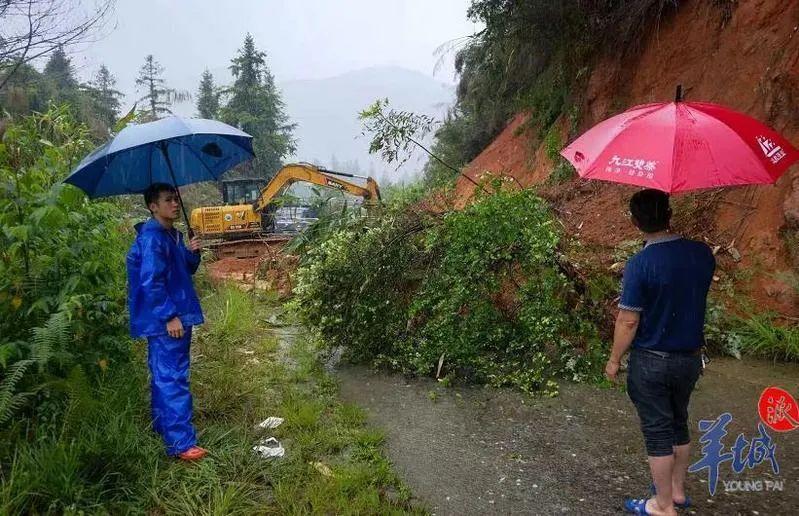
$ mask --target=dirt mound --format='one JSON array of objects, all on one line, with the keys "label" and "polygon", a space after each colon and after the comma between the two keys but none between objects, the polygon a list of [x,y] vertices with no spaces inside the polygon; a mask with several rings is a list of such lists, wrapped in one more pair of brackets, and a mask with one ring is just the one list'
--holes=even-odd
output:
[{"label": "dirt mound", "polygon": [[[611,56],[596,65],[584,93],[578,134],[628,106],[673,98],[676,84],[684,84],[687,99],[717,102],[742,111],[768,123],[796,144],[799,138],[799,3],[776,0],[737,3],[727,13],[708,2],[685,0],[675,16],[662,20],[638,56],[623,63]],[[799,240],[799,167],[794,166],[773,186],[747,187],[679,196],[675,198],[675,228],[691,237],[705,240],[719,250],[720,270],[734,280],[736,291],[751,295],[757,305],[791,316],[799,316],[799,298],[794,290],[780,281],[779,271],[797,270],[790,253]],[[541,187],[542,194],[551,200],[567,231],[586,243],[602,266],[613,260],[613,249],[637,236],[626,217],[626,202],[634,188],[575,180],[564,185]],[[484,172],[510,174],[523,186],[544,184],[553,167],[539,139],[523,126],[528,116],[519,113],[508,126],[465,170],[474,179]],[[474,185],[461,177],[456,186],[457,205],[464,205],[474,192]],[[567,120],[559,120],[556,126],[567,141]]]},{"label": "dirt mound", "polygon": [[207,269],[211,277],[216,280],[226,280],[245,281],[254,279],[261,258],[257,257],[253,258],[225,258],[212,262],[207,265]]},{"label": "dirt mound", "polygon": [[281,299],[290,297],[293,289],[293,275],[299,264],[299,257],[294,255],[280,253],[263,258],[259,262],[255,277],[264,282],[265,287],[269,290],[276,291]]},{"label": "dirt mound", "polygon": [[233,281],[249,289],[254,288],[273,291],[277,292],[280,298],[286,298],[290,296],[293,288],[292,276],[298,265],[298,256],[288,255],[279,251],[262,257],[248,258],[225,258],[209,263],[206,268],[213,281]]}]

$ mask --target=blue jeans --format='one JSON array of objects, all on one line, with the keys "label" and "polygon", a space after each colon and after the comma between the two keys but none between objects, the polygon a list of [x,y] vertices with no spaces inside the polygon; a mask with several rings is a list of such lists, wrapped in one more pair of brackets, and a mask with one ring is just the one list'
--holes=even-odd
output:
[{"label": "blue jeans", "polygon": [[637,410],[639,417],[648,455],[652,457],[668,456],[673,454],[673,446],[688,444],[690,440],[688,425],[688,407],[691,394],[702,369],[701,354],[672,353],[665,357],[642,350],[633,349],[628,364],[627,387],[629,396]]},{"label": "blue jeans", "polygon": [[174,456],[187,450],[196,444],[196,433],[192,423],[192,398],[189,388],[189,356],[192,328],[187,326],[183,338],[176,339],[166,335],[162,336],[148,337],[148,363],[151,374],[151,393],[153,429],[161,435],[166,447],[167,454]]}]

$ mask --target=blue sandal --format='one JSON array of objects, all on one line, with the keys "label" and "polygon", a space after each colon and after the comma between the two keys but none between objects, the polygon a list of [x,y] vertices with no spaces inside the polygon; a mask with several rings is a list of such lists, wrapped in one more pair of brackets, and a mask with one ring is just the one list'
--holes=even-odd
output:
[{"label": "blue sandal", "polygon": [[[681,509],[687,509],[691,507],[691,501],[690,497],[686,495],[684,502],[680,503],[672,502],[675,507]],[[652,496],[656,496],[656,488],[654,484],[651,484],[650,488],[650,492]]]},{"label": "blue sandal", "polygon": [[637,499],[629,498],[624,500],[624,507],[625,511],[632,514],[641,515],[649,515],[646,509],[646,506],[648,499]]}]

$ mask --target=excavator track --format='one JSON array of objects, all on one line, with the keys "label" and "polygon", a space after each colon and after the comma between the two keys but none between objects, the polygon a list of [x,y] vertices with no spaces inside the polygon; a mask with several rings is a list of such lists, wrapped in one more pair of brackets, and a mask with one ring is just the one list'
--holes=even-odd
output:
[{"label": "excavator track", "polygon": [[290,240],[296,235],[293,233],[282,233],[278,234],[268,234],[251,238],[235,240],[217,240],[206,243],[205,248],[212,250],[216,259],[231,258],[252,258],[270,256],[277,252]]}]

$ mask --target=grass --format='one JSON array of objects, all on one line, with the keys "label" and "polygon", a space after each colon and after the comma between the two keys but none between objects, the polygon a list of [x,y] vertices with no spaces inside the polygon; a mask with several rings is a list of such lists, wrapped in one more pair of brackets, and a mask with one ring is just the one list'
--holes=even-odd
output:
[{"label": "grass", "polygon": [[549,128],[544,137],[544,145],[546,154],[549,160],[553,163],[554,167],[547,180],[547,184],[554,185],[562,184],[570,181],[577,175],[576,171],[572,165],[560,155],[563,144],[558,127],[554,125]]},{"label": "grass", "polygon": [[759,314],[746,319],[739,319],[732,331],[740,338],[741,349],[744,353],[786,361],[799,361],[799,325],[787,326],[780,326],[770,317],[766,314]]},{"label": "grass", "polygon": [[576,169],[568,162],[562,158],[558,158],[558,164],[554,167],[547,180],[547,184],[552,185],[558,185],[566,183],[577,177]]},{"label": "grass", "polygon": [[733,315],[729,313],[728,304],[720,301],[717,296],[711,296],[708,301],[705,331],[710,350],[715,353],[726,354],[739,359],[746,355],[789,362],[799,362],[799,325],[780,323],[778,317],[769,313],[753,313],[750,308],[741,310],[746,316]]},{"label": "grass", "polygon": [[[322,369],[312,343],[300,337],[282,351],[265,320],[278,308],[267,298],[226,287],[212,291],[202,300],[209,323],[196,329],[192,353],[192,386],[200,444],[210,450],[210,456],[199,463],[185,464],[164,456],[161,442],[149,427],[149,397],[144,346],[134,362],[116,370],[111,368],[92,393],[93,401],[66,425],[21,439],[0,454],[0,514],[67,514],[92,513],[225,515],[234,514],[402,514],[423,512],[409,504],[410,496],[382,452],[383,435],[367,426],[360,408],[339,402],[336,382]],[[263,459],[250,450],[260,437],[278,437],[287,452],[282,459]],[[285,418],[285,423],[273,431],[256,429],[256,424],[272,414]]]}]

